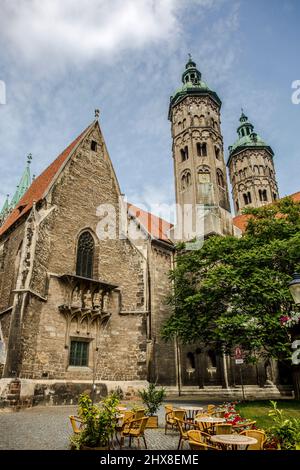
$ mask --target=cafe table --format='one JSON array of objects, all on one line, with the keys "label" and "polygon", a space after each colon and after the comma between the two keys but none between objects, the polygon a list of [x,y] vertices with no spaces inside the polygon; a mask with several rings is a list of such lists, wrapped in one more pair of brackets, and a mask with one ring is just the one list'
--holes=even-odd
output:
[{"label": "cafe table", "polygon": [[258,443],[256,438],[235,434],[223,434],[225,435],[219,434],[221,435],[215,435],[210,438],[211,442],[220,444],[221,445],[223,449],[230,450],[247,450],[248,446],[251,445]]},{"label": "cafe table", "polygon": [[223,418],[207,416],[203,416],[195,419],[196,422],[200,422],[204,424],[206,432],[214,428],[214,425],[219,424],[225,423],[227,419]]},{"label": "cafe table", "polygon": [[224,418],[219,418],[216,416],[200,416],[200,417],[195,419],[196,423],[200,423],[204,424],[205,431],[208,432],[214,432],[214,426],[217,424],[221,424],[226,422],[226,419]]},{"label": "cafe table", "polygon": [[203,407],[197,406],[186,406],[184,407],[180,407],[180,409],[185,411],[186,413],[186,420],[189,421],[195,421],[195,417],[198,413],[203,411]]}]

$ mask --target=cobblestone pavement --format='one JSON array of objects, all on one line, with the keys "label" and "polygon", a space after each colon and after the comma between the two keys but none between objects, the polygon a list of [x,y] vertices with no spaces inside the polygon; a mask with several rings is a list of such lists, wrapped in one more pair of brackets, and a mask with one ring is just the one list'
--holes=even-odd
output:
[{"label": "cobblestone pavement", "polygon": [[[69,438],[72,434],[72,430],[68,416],[77,412],[77,406],[55,406],[51,407],[36,407],[17,412],[0,411],[0,450],[65,450],[69,449]],[[145,432],[148,449],[169,450],[177,448],[179,437],[177,432],[169,430],[166,436],[164,432],[164,409],[162,406],[158,413],[160,429],[150,429]],[[183,402],[177,403],[178,406],[187,406],[192,403],[187,403]]]}]

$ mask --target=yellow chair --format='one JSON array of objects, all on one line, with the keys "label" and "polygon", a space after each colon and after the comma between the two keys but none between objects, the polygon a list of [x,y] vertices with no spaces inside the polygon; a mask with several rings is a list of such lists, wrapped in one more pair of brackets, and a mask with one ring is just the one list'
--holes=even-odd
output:
[{"label": "yellow chair", "polygon": [[173,413],[173,405],[165,405],[165,434],[167,434],[167,430],[169,426],[172,430],[176,424]]},{"label": "yellow chair", "polygon": [[224,411],[214,411],[212,414],[212,416],[222,418],[224,418],[226,412]]},{"label": "yellow chair", "polygon": [[258,440],[256,444],[252,444],[247,447],[247,450],[263,450],[265,441],[266,441],[266,435],[264,431],[260,430],[255,430],[251,429],[249,430],[245,430],[240,433],[240,435],[244,435],[248,437],[252,437]]},{"label": "yellow chair", "polygon": [[189,441],[198,442],[200,443],[211,444],[210,439],[211,436],[208,434],[199,430],[190,430],[186,432],[188,433],[187,434]]},{"label": "yellow chair", "polygon": [[176,419],[176,418],[181,420],[184,421],[185,413],[186,413],[185,410],[181,410],[175,409],[177,410],[173,410],[173,415],[175,419]]},{"label": "yellow chair", "polygon": [[231,434],[232,432],[232,424],[217,424],[213,427],[215,428],[215,433],[216,435],[227,434]]},{"label": "yellow chair", "polygon": [[121,448],[124,442],[124,437],[126,433],[127,430],[128,432],[130,422],[134,419],[134,412],[132,411],[125,411],[124,414],[123,418],[120,424],[117,425],[116,430],[116,431],[120,433],[120,446]]},{"label": "yellow chair", "polygon": [[129,424],[128,430],[124,432],[124,436],[129,437],[129,447],[131,447],[132,440],[136,438],[138,441],[138,448],[140,448],[140,438],[142,438],[144,442],[145,447],[147,450],[147,446],[145,437],[144,432],[149,418],[147,417],[143,417],[141,418],[132,420]]},{"label": "yellow chair", "polygon": [[216,407],[215,405],[209,404],[207,406],[207,412],[208,414],[212,414],[214,411]]},{"label": "yellow chair", "polygon": [[182,419],[178,419],[180,418],[176,417],[174,418],[177,424],[177,426],[179,430],[180,436],[178,445],[177,449],[180,449],[182,446],[183,441],[188,440],[188,436],[187,431],[188,433],[188,428],[194,425],[189,421],[185,421]]},{"label": "yellow chair", "polygon": [[143,409],[139,409],[135,411],[134,414],[134,420],[140,419],[144,417],[145,417],[145,411],[147,410]]},{"label": "yellow chair", "polygon": [[244,428],[248,428],[252,429],[256,424],[256,421],[249,421],[238,424],[233,425],[233,430],[238,433],[240,433],[245,430],[248,430]]},{"label": "yellow chair", "polygon": [[[208,433],[210,432],[212,428],[212,424],[210,423],[198,421],[197,420],[195,425],[200,431]],[[204,413],[200,413],[196,415],[196,419],[201,419],[202,417],[206,418],[210,416],[210,415]]]},{"label": "yellow chair", "polygon": [[221,450],[211,445],[205,444],[206,443],[201,443],[189,440],[189,445],[191,450],[202,450],[206,451],[211,450],[216,451]]},{"label": "yellow chair", "polygon": [[73,415],[70,415],[69,417],[72,427],[74,434],[80,434],[80,433],[82,430],[83,424],[82,420],[78,417]]}]

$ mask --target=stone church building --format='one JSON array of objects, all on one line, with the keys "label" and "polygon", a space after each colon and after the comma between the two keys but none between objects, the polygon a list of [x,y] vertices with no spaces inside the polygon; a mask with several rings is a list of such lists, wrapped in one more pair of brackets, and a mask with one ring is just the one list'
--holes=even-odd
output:
[{"label": "stone church building", "polygon": [[[12,201],[6,201],[0,215],[0,374],[0,406],[28,406],[40,403],[58,404],[74,402],[82,390],[93,389],[97,395],[104,395],[110,390],[119,388],[128,399],[150,380],[166,386],[170,393],[196,393],[206,398],[241,396],[241,375],[233,357],[217,355],[212,348],[203,348],[201,344],[182,345],[177,342],[165,343],[160,336],[161,325],[171,312],[166,300],[171,290],[169,273],[176,261],[175,253],[174,226],[160,218],[125,202],[97,118],[35,179],[31,179],[29,161]],[[257,135],[245,114],[241,115],[237,141],[229,149],[228,167],[236,218],[231,213],[220,117],[221,99],[206,84],[191,57],[182,76],[182,86],[171,96],[169,114],[171,123],[176,202],[178,206],[177,220],[181,219],[186,206],[191,207],[193,221],[197,221],[199,205],[204,208],[203,229],[197,236],[205,238],[213,234],[240,236],[244,227],[241,212],[246,205],[257,207],[275,201],[278,196],[272,149]],[[284,366],[271,362],[254,366],[243,366],[244,383],[249,395],[275,397],[288,392],[290,382]],[[192,233],[184,228],[182,239],[189,240]]]}]

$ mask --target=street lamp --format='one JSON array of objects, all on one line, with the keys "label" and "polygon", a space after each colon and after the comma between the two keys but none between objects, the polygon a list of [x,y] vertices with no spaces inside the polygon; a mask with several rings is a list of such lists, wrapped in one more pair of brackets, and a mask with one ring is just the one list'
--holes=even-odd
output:
[{"label": "street lamp", "polygon": [[[292,345],[292,349],[295,350],[292,355],[292,371],[294,387],[294,393],[295,399],[300,399],[300,337],[299,324],[296,326],[297,330],[291,331]],[[291,294],[296,305],[300,305],[300,274],[294,272],[293,279],[288,285]]]},{"label": "street lamp", "polygon": [[300,274],[296,273],[293,274],[293,279],[288,285],[290,292],[294,300],[295,304],[300,304]]}]

